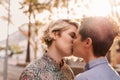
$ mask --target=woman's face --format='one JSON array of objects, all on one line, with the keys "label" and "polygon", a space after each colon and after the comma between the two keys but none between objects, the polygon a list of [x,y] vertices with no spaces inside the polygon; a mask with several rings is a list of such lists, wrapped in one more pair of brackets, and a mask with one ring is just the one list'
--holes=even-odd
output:
[{"label": "woman's face", "polygon": [[64,31],[61,32],[61,35],[57,35],[55,43],[56,48],[60,56],[61,55],[63,57],[69,56],[73,54],[73,42],[76,37],[77,28],[74,26],[70,25],[68,29]]}]

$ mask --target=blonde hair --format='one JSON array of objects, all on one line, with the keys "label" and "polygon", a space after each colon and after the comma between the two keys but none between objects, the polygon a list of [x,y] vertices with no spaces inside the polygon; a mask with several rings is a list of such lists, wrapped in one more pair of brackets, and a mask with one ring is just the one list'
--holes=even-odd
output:
[{"label": "blonde hair", "polygon": [[48,26],[48,27],[44,32],[42,39],[42,43],[46,44],[47,48],[48,47],[52,44],[53,39],[50,35],[51,33],[55,31],[55,32],[59,32],[59,36],[61,33],[61,31],[67,30],[71,24],[72,25],[76,27],[77,28],[78,28],[78,24],[77,23],[67,19],[60,19],[56,21],[52,21]]}]

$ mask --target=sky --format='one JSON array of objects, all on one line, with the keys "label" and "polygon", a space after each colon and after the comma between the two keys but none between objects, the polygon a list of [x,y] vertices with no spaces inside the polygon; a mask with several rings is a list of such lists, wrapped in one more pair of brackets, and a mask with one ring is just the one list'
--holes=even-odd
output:
[{"label": "sky", "polygon": [[[20,6],[18,1],[21,1],[19,0],[11,0],[11,8],[12,20],[13,24],[10,24],[9,27],[9,34],[10,34],[18,30],[18,26],[20,26],[22,24],[27,22],[27,16],[26,18],[25,13],[24,15],[20,9],[19,11]],[[0,41],[5,39],[7,36],[7,34],[8,22],[4,20],[0,19]],[[7,12],[3,6],[0,6],[0,16],[7,16]]]},{"label": "sky", "polygon": [[[83,3],[79,2],[82,0],[77,0],[77,4],[73,2],[75,0],[69,0],[71,1],[68,9],[70,11],[69,14],[69,16],[66,9],[64,8],[58,8],[58,10],[54,8],[53,9],[53,14],[51,18],[53,20],[59,18],[81,18],[83,14],[89,15],[90,17],[90,15],[103,16],[108,15],[110,12],[110,3],[109,5],[108,0],[93,0],[93,1],[89,7],[89,10],[86,10],[86,9],[83,5]],[[24,0],[11,0],[11,11],[13,24],[12,23],[9,27],[9,34],[10,34],[18,30],[18,27],[25,23],[27,23],[28,19],[26,15],[24,14],[23,14],[22,10],[19,9],[20,7],[19,1],[20,2]],[[3,21],[0,17],[0,41],[5,39],[7,36],[7,30],[8,26],[6,21]],[[39,19],[38,20],[46,22],[50,20],[47,19],[50,14],[49,12],[45,11],[44,10],[43,14],[41,14],[37,15],[37,18],[35,19]],[[0,16],[5,16],[7,15],[7,11],[5,10],[3,6],[0,5]],[[85,4],[89,3],[89,0],[84,0],[84,4]],[[82,6],[80,6],[81,4]]]}]

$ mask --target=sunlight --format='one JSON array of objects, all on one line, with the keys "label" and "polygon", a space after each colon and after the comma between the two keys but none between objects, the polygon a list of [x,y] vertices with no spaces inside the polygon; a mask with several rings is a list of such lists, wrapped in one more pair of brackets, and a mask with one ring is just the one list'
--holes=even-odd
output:
[{"label": "sunlight", "polygon": [[91,2],[90,11],[91,9],[91,14],[95,16],[105,16],[109,15],[111,10],[110,5],[108,1],[109,0],[93,0],[95,1]]},{"label": "sunlight", "polygon": [[[10,24],[9,27],[10,27],[9,30],[9,34],[11,34],[16,31],[17,31],[19,26],[22,24],[27,22],[27,18],[19,8],[20,8],[20,6],[19,1],[21,0],[17,1],[19,0],[11,0],[11,13],[10,11],[11,15],[11,20],[13,23],[14,24]],[[7,37],[7,30],[8,24],[7,19],[3,19],[2,16],[8,17],[6,16],[8,16],[6,8],[4,6],[0,5],[0,41],[5,40]],[[17,4],[14,4],[15,3]]]},{"label": "sunlight", "polygon": [[[46,10],[42,12],[44,13],[36,14],[36,20],[41,21],[43,23],[49,22],[49,20],[53,20],[61,18],[78,19],[80,19],[85,16],[106,16],[111,14],[111,6],[109,2],[109,0],[82,0],[84,1],[80,0],[76,0],[76,2],[73,0],[68,0],[70,1],[68,6],[66,7],[68,8],[63,7],[65,8],[60,7],[57,9],[58,8],[53,8],[51,13],[48,11]],[[20,25],[28,22],[28,17],[24,14],[22,10],[19,9],[20,7],[19,1],[20,2],[24,0],[11,0],[11,13],[12,17],[11,18],[13,22],[13,24],[11,28],[10,29],[9,33],[15,32]],[[0,28],[0,41],[2,37],[4,40],[6,33],[6,28],[4,29],[3,27],[7,27],[7,21],[1,19]],[[1,4],[0,6],[0,17],[3,16],[7,16],[7,12]],[[117,13],[120,13],[120,6],[118,6],[117,8],[116,6],[116,9],[113,9],[119,12]],[[116,0],[116,3],[119,3],[120,1],[118,0]],[[44,0],[38,0],[42,2],[43,4]],[[46,0],[47,3],[48,0]],[[32,22],[34,22],[33,19]],[[14,4],[15,3],[17,4]],[[6,23],[3,23],[4,22]]]}]

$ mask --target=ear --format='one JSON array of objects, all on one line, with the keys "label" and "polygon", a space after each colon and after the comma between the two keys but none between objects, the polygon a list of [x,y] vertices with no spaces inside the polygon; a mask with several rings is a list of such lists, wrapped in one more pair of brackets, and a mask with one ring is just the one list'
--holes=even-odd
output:
[{"label": "ear", "polygon": [[85,41],[86,48],[87,47],[93,46],[92,45],[92,39],[91,38],[87,38]]},{"label": "ear", "polygon": [[57,36],[57,32],[53,31],[53,33],[52,31],[50,35],[51,37],[52,38],[55,40]]}]

